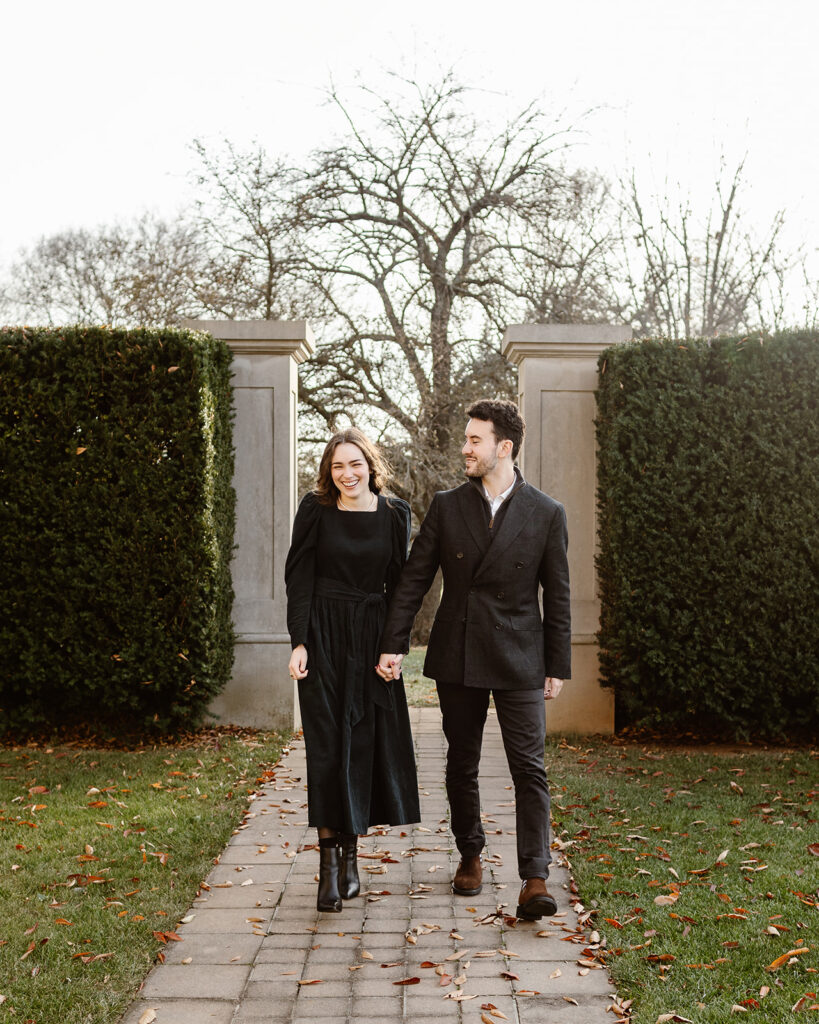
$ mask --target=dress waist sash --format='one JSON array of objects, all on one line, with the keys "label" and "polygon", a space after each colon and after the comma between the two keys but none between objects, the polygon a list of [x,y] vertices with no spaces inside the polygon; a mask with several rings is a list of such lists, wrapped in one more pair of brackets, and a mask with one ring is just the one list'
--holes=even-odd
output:
[{"label": "dress waist sash", "polygon": [[364,717],[367,701],[386,709],[394,707],[392,684],[381,679],[374,670],[379,654],[379,645],[386,616],[387,602],[385,593],[368,593],[344,582],[327,577],[316,577],[314,585],[314,596],[332,600],[342,600],[355,604],[353,619],[354,642],[348,654],[345,670],[347,678],[345,709],[353,726]]}]

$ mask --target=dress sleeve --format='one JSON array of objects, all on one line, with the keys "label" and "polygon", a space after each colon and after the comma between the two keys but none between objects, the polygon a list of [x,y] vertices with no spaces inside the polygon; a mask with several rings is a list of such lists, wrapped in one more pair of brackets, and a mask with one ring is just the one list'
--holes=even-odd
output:
[{"label": "dress sleeve", "polygon": [[385,589],[388,602],[391,600],[403,567],[407,559],[407,554],[411,530],[411,510],[407,502],[396,498],[390,498],[390,510],[392,518],[392,549],[385,580]]},{"label": "dress sleeve", "polygon": [[287,625],[292,647],[307,643],[308,630],[314,583],[317,539],[321,508],[313,493],[308,493],[299,505],[293,525],[292,541],[285,564],[285,582],[287,601]]}]

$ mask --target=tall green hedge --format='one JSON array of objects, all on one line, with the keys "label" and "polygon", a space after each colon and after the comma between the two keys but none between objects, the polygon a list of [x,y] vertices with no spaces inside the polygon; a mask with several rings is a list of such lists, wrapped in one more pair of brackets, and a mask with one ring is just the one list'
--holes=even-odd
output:
[{"label": "tall green hedge", "polygon": [[598,403],[600,584],[602,603],[600,642],[603,680],[615,688],[618,723],[726,736],[779,738],[819,728],[819,334],[791,333],[769,338],[726,338],[685,342],[647,341],[612,347],[600,357]]},{"label": "tall green hedge", "polygon": [[77,327],[68,329],[10,328],[0,330],[0,732],[86,723],[119,731],[176,729],[199,722],[210,699],[229,679],[233,654],[230,565],[234,528],[233,455],[229,349],[208,335],[176,330],[121,330]]}]

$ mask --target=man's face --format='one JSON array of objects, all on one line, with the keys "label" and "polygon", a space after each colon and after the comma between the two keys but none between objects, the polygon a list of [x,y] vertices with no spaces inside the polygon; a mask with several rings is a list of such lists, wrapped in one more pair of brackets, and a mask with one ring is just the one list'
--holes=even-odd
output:
[{"label": "man's face", "polygon": [[473,418],[468,421],[465,433],[466,439],[461,451],[465,458],[465,471],[467,476],[480,478],[488,474],[497,466],[499,443],[495,437],[492,422]]}]

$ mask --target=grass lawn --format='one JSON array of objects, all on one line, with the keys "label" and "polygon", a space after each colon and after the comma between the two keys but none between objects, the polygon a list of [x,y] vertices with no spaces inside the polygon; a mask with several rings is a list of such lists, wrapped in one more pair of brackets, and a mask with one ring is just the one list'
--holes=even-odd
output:
[{"label": "grass lawn", "polygon": [[38,1024],[111,1024],[120,1017],[191,903],[196,891],[242,816],[261,776],[278,758],[283,738],[268,733],[248,738],[207,734],[193,746],[161,746],[135,751],[36,746],[0,748],[0,998],[2,1019]]},{"label": "grass lawn", "polygon": [[654,1024],[662,1014],[676,1014],[698,1024],[744,1018],[769,1022],[792,1021],[794,1006],[813,1017],[819,1006],[819,787],[819,751],[682,750],[579,740],[547,747],[556,838],[564,842],[581,901],[605,945],[599,952],[612,974],[621,998],[632,999],[634,1024]]},{"label": "grass lawn", "polygon": [[434,681],[424,676],[422,672],[423,663],[426,653],[426,647],[413,647],[403,661],[402,669],[408,704],[412,706],[438,706],[438,699]]}]

